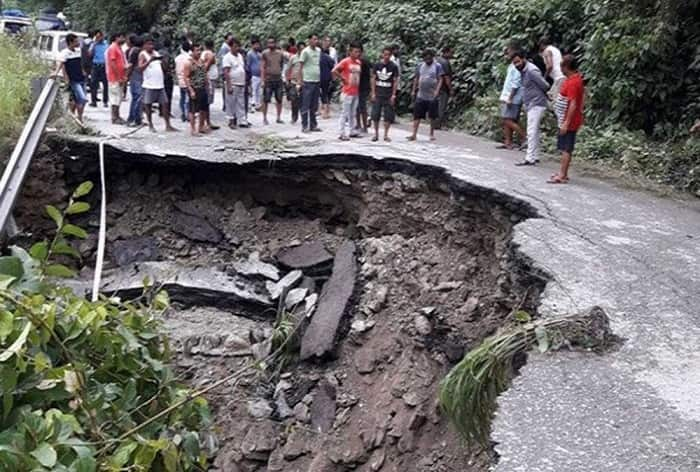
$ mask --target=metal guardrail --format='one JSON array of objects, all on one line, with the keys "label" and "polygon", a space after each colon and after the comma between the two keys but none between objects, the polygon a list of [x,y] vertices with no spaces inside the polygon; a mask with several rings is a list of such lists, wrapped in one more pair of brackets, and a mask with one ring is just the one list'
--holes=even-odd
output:
[{"label": "metal guardrail", "polygon": [[49,78],[43,88],[26,123],[19,139],[10,158],[0,181],[0,234],[8,228],[8,223],[12,218],[12,212],[26,175],[37,147],[39,143],[56,97],[59,86],[59,81],[53,78]]}]

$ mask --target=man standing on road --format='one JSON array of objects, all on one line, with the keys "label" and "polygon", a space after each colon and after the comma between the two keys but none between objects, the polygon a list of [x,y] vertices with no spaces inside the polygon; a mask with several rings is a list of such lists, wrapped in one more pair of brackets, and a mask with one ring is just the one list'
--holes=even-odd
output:
[{"label": "man standing on road", "polygon": [[261,73],[261,61],[262,57],[260,40],[255,37],[251,39],[251,47],[246,56],[247,68],[251,77],[251,92],[250,96],[251,100],[251,110],[260,111],[262,105],[261,96],[261,84],[262,80]]},{"label": "man standing on road", "polygon": [[[214,103],[215,93],[215,86],[219,76],[219,72],[216,55],[214,51],[214,43],[211,39],[204,41],[204,51],[202,54],[202,61],[207,72],[207,93],[209,108]],[[214,130],[220,129],[220,126],[211,123],[211,113],[209,109],[206,119],[207,125],[209,129]]]},{"label": "man standing on road", "polygon": [[245,100],[246,88],[246,78],[245,59],[240,52],[240,43],[236,38],[230,37],[228,45],[230,50],[224,57],[222,62],[224,74],[226,98],[227,102],[226,107],[227,113],[229,117],[229,127],[234,130],[237,127],[245,128],[250,127],[246,120]]},{"label": "man standing on road", "polygon": [[301,42],[298,45],[298,52],[290,56],[286,72],[287,88],[287,96],[290,103],[292,118],[292,123],[296,124],[298,120],[301,103],[301,92],[302,88],[301,73],[301,64],[300,59],[301,53],[305,47],[305,43]]},{"label": "man standing on road", "polygon": [[551,81],[551,88],[549,92],[549,99],[553,102],[557,99],[559,90],[565,78],[561,68],[562,53],[561,53],[560,49],[553,45],[551,41],[548,37],[544,37],[540,40],[539,45],[540,52],[545,64],[545,78]]},{"label": "man standing on road", "polygon": [[[224,40],[222,44],[217,53],[217,63],[219,67],[219,74],[223,79],[223,59],[230,50],[229,43],[232,38],[233,38],[233,34],[229,32],[224,36]],[[222,111],[226,112],[226,89],[225,84],[222,87]]]},{"label": "man standing on road", "polygon": [[105,65],[106,57],[106,52],[108,45],[101,30],[95,32],[94,38],[90,46],[89,52],[92,64],[91,79],[91,100],[90,107],[97,107],[97,96],[100,84],[103,86],[103,104],[105,108],[108,107],[108,84]]},{"label": "man standing on road", "polygon": [[66,48],[59,52],[55,76],[62,74],[64,78],[68,83],[72,98],[70,105],[70,111],[81,125],[83,122],[83,115],[84,107],[87,102],[85,90],[85,77],[82,65],[82,57],[79,38],[74,34],[68,33],[66,37]]},{"label": "man standing on road", "polygon": [[131,98],[129,106],[129,113],[127,119],[127,125],[131,127],[137,127],[142,125],[142,81],[143,79],[142,72],[138,67],[138,60],[141,49],[143,43],[142,38],[135,34],[131,34],[129,41],[131,46],[127,53],[129,87]]},{"label": "man standing on road", "polygon": [[333,45],[332,40],[329,35],[325,35],[322,41],[321,47],[322,51],[329,55],[334,62],[334,66],[338,61],[338,54],[336,49]]},{"label": "man standing on road", "polygon": [[301,112],[302,118],[302,133],[322,131],[318,128],[317,119],[317,113],[319,104],[320,92],[320,57],[321,53],[318,44],[318,35],[312,34],[309,38],[309,45],[302,51],[299,61],[302,65],[299,70],[300,76],[300,81],[303,83],[301,92],[302,96]]},{"label": "man standing on road", "polygon": [[112,35],[111,40],[111,44],[106,52],[106,59],[107,63],[106,72],[108,83],[109,97],[109,101],[111,105],[111,119],[112,123],[122,125],[127,123],[120,117],[120,107],[123,97],[123,89],[127,80],[127,69],[126,60],[121,46],[125,43],[125,37],[123,33],[117,33]]},{"label": "man standing on road", "polygon": [[331,114],[330,107],[331,102],[334,91],[334,83],[332,71],[336,65],[336,61],[331,57],[327,50],[321,50],[320,65],[320,84],[321,114],[323,119],[329,119]]},{"label": "man standing on road", "polygon": [[175,59],[175,68],[178,85],[180,92],[179,104],[181,121],[185,123],[188,119],[189,113],[188,107],[189,103],[189,95],[186,84],[184,74],[186,64],[188,64],[190,60],[190,54],[191,50],[189,42],[183,40],[179,54]]},{"label": "man standing on road", "polygon": [[[185,66],[184,73],[184,77],[190,99],[189,117],[191,134],[194,138],[210,131],[207,125],[207,118],[209,111],[209,102],[207,94],[207,78],[206,67],[201,59],[201,45],[194,43],[192,47],[191,57]],[[197,115],[199,115],[199,125],[197,125]]]},{"label": "man standing on road", "polygon": [[[362,64],[360,59],[362,52],[360,44],[351,42],[348,57],[339,62],[332,72],[335,77],[341,81],[342,85],[342,109],[340,117],[340,134],[339,139],[346,142],[351,137],[357,137],[358,135],[355,125],[360,90],[359,89]],[[349,136],[346,132],[346,127],[348,128]]]},{"label": "man standing on road", "polygon": [[442,127],[446,125],[447,119],[447,115],[446,115],[449,98],[454,95],[454,91],[452,82],[453,72],[451,62],[453,51],[451,47],[447,46],[442,49],[442,56],[437,58],[436,60],[442,67],[444,75],[444,82],[440,92],[438,106],[438,116],[437,129],[442,129]]},{"label": "man standing on road", "polygon": [[584,100],[584,85],[582,76],[578,70],[577,59],[572,55],[568,54],[563,56],[561,64],[561,69],[566,78],[562,84],[554,108],[559,127],[559,131],[557,148],[561,153],[561,161],[559,173],[552,176],[548,182],[554,184],[565,184],[569,182],[568,172],[575,144],[577,132],[583,124],[584,118],[583,114]]},{"label": "man standing on road", "polygon": [[[165,69],[160,54],[155,50],[153,38],[147,37],[144,41],[143,49],[139,56],[139,68],[142,72],[143,76],[143,102],[150,131],[155,132],[152,119],[152,105],[157,102],[162,110],[167,110],[168,106],[164,79]],[[169,112],[162,115],[166,125],[166,131],[177,131],[171,125]]]},{"label": "man standing on road", "polygon": [[540,125],[542,117],[547,108],[547,93],[549,85],[542,75],[538,67],[528,61],[524,52],[521,50],[514,53],[512,62],[521,73],[523,94],[523,98],[527,114],[527,149],[526,158],[522,161],[516,163],[517,166],[531,166],[535,165],[539,162],[540,130]]},{"label": "man standing on road", "polygon": [[167,99],[167,108],[159,110],[162,117],[166,112],[170,117],[174,116],[171,110],[171,106],[174,87],[174,83],[176,76],[175,62],[171,52],[172,43],[170,39],[166,37],[163,41],[163,45],[158,51],[158,52],[162,58],[161,60],[163,64],[164,74],[164,88]]},{"label": "man standing on road", "polygon": [[412,135],[407,138],[411,141],[417,140],[417,135],[421,120],[426,118],[430,119],[430,140],[434,142],[435,138],[434,132],[436,121],[438,117],[438,97],[444,81],[444,75],[441,65],[434,60],[434,54],[432,50],[425,50],[423,53],[423,62],[417,65],[413,84],[412,95],[414,97],[413,126],[413,130]]},{"label": "man standing on road", "polygon": [[371,117],[375,133],[372,139],[373,143],[379,140],[379,125],[383,114],[384,122],[384,141],[390,142],[389,130],[395,118],[395,105],[397,92],[399,71],[395,63],[391,61],[392,51],[391,47],[384,47],[382,54],[382,60],[373,67],[371,82],[371,92],[372,110]]},{"label": "man standing on road", "polygon": [[263,95],[262,111],[263,115],[263,124],[268,125],[267,115],[268,107],[274,95],[276,105],[276,123],[283,124],[281,117],[283,97],[283,86],[282,73],[285,61],[284,53],[278,46],[277,40],[271,36],[267,41],[267,49],[262,53],[261,68]]},{"label": "man standing on road", "polygon": [[361,68],[359,84],[359,98],[356,117],[357,130],[367,135],[369,125],[368,120],[368,111],[367,106],[371,93],[371,85],[372,65],[364,55],[364,50],[360,44],[360,56]]},{"label": "man standing on road", "polygon": [[522,80],[521,72],[516,68],[512,61],[512,56],[516,49],[513,45],[505,49],[505,55],[509,63],[505,80],[500,97],[501,107],[501,117],[503,125],[504,143],[498,147],[501,149],[513,150],[513,134],[517,132],[522,144],[524,144],[524,132],[519,122],[523,99]]}]

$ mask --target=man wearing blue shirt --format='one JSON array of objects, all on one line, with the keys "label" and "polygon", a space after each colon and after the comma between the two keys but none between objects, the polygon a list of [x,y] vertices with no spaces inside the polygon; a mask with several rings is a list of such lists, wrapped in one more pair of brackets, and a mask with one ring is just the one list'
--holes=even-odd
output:
[{"label": "man wearing blue shirt", "polygon": [[509,63],[503,88],[500,96],[501,108],[501,116],[503,124],[504,142],[499,148],[509,150],[513,149],[513,134],[517,133],[523,144],[525,134],[519,123],[519,119],[523,102],[522,79],[522,75],[512,62],[512,55],[518,48],[512,45],[505,49],[505,55]]},{"label": "man wearing blue shirt", "polygon": [[106,51],[109,45],[105,39],[103,34],[99,29],[95,33],[94,39],[90,46],[89,54],[91,58],[92,65],[91,78],[91,101],[90,106],[97,107],[97,97],[99,86],[102,83],[103,91],[103,106],[108,108],[108,83],[106,74],[105,57]]}]

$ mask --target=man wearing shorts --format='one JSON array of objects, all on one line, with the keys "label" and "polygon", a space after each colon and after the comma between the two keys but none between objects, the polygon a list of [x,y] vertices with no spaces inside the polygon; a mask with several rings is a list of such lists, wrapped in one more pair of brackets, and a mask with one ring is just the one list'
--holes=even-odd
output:
[{"label": "man wearing shorts", "polygon": [[[201,57],[201,45],[194,43],[192,47],[190,60],[185,66],[184,75],[185,81],[190,99],[189,118],[191,135],[197,137],[210,131],[208,127],[207,120],[209,112],[209,104],[207,86],[207,75],[206,66]],[[199,117],[199,126],[197,126],[197,114]]]},{"label": "man wearing shorts", "polygon": [[382,60],[373,66],[371,81],[371,94],[372,108],[371,117],[375,133],[372,139],[373,143],[379,140],[379,125],[383,114],[384,122],[384,141],[389,142],[389,130],[395,119],[395,105],[398,83],[399,70],[397,65],[391,61],[392,51],[392,47],[384,47],[382,54]]},{"label": "man wearing shorts", "polygon": [[[143,90],[143,102],[150,131],[155,132],[152,119],[152,105],[157,102],[162,110],[168,110],[168,101],[165,89],[165,68],[160,55],[154,48],[154,40],[149,37],[144,40],[143,49],[139,56],[139,68],[142,72],[143,78],[142,86]],[[177,131],[170,124],[170,113],[164,113],[162,115],[166,125],[166,131]]]},{"label": "man wearing shorts", "polygon": [[105,54],[106,62],[107,63],[106,72],[109,94],[109,102],[111,106],[111,122],[115,124],[123,125],[127,123],[119,116],[121,103],[123,99],[123,89],[127,79],[127,68],[126,59],[122,47],[125,42],[125,36],[121,33],[112,34],[111,43]]},{"label": "man wearing shorts", "polygon": [[262,53],[261,67],[261,71],[263,94],[263,102],[262,106],[263,122],[266,126],[268,123],[267,116],[268,106],[274,96],[276,104],[276,121],[279,125],[283,123],[281,118],[283,97],[283,83],[282,76],[285,60],[284,52],[278,47],[277,40],[271,37],[267,41],[267,49]]},{"label": "man wearing shorts", "polygon": [[500,97],[501,106],[500,112],[503,125],[504,143],[498,147],[501,149],[513,150],[513,134],[517,133],[520,138],[522,144],[525,135],[523,130],[519,123],[519,119],[523,102],[522,79],[522,75],[512,62],[512,56],[516,49],[514,46],[510,46],[505,50],[505,55],[509,63],[505,80]]},{"label": "man wearing shorts", "polygon": [[79,123],[83,124],[83,113],[87,98],[85,90],[85,77],[82,65],[82,54],[80,48],[80,42],[78,38],[75,34],[69,33],[66,36],[66,42],[67,48],[63,49],[59,54],[57,62],[57,68],[55,72],[55,77],[62,73],[64,78],[68,83],[72,99],[70,103],[70,111],[76,118]]},{"label": "man wearing shorts", "polygon": [[560,87],[554,109],[557,117],[559,128],[558,142],[557,146],[562,155],[559,173],[552,176],[548,182],[554,184],[564,184],[569,182],[568,171],[576,140],[576,135],[583,123],[584,85],[582,76],[578,70],[577,59],[572,55],[568,54],[563,56],[561,63],[561,69],[566,78]]},{"label": "man wearing shorts", "polygon": [[443,71],[441,65],[434,60],[434,52],[426,49],[423,53],[423,62],[417,65],[414,78],[412,94],[414,98],[413,125],[413,130],[412,135],[407,138],[411,141],[416,141],[421,119],[430,118],[430,140],[434,142],[435,138],[434,133],[436,122],[439,116],[438,99],[443,82]]}]

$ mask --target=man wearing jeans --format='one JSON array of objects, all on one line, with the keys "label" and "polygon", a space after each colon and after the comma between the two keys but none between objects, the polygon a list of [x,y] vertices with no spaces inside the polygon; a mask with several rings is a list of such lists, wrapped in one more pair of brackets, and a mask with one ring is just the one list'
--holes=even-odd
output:
[{"label": "man wearing jeans", "polygon": [[106,52],[109,45],[107,43],[102,32],[98,30],[95,33],[94,39],[90,46],[89,53],[92,61],[91,80],[91,101],[90,106],[97,107],[97,97],[100,84],[102,84],[103,90],[103,103],[104,107],[108,107],[108,84],[105,65],[106,57]]},{"label": "man wearing jeans", "polygon": [[[357,43],[351,43],[350,48],[350,55],[337,64],[333,70],[333,76],[341,81],[343,94],[342,101],[342,110],[340,118],[340,134],[339,139],[343,141],[349,140],[349,137],[357,137],[358,135],[355,125],[355,118],[357,113],[359,100],[359,88],[362,63],[360,59],[361,53],[361,46]],[[346,134],[346,126],[350,134]]]},{"label": "man wearing jeans", "polygon": [[179,105],[181,121],[184,122],[188,121],[189,111],[188,107],[189,101],[189,95],[184,75],[185,68],[190,60],[190,53],[191,47],[189,42],[183,41],[181,46],[180,53],[175,59],[175,68],[177,80],[180,91]]},{"label": "man wearing jeans", "polygon": [[318,36],[314,34],[309,37],[309,44],[302,53],[299,60],[301,64],[300,70],[300,81],[302,84],[302,103],[301,107],[302,123],[302,133],[321,131],[318,127],[316,114],[318,110],[320,95],[320,58],[321,52],[318,46]]},{"label": "man wearing jeans", "polygon": [[538,67],[528,61],[523,51],[518,51],[513,54],[512,62],[521,73],[524,104],[527,112],[527,141],[528,145],[527,149],[526,158],[522,161],[516,163],[517,166],[531,166],[535,165],[539,162],[540,130],[540,125],[542,117],[547,108],[547,93],[549,86]]}]

